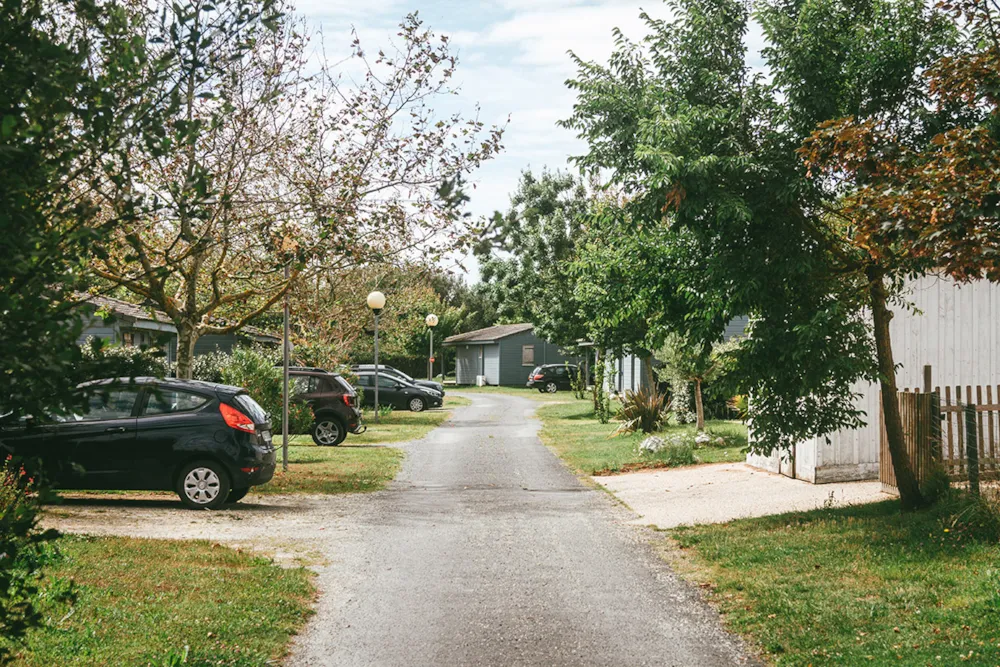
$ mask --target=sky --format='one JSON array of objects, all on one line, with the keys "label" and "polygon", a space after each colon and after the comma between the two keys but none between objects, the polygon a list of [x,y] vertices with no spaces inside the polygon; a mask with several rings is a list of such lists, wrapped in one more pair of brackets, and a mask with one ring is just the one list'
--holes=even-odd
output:
[{"label": "sky", "polygon": [[[297,0],[296,9],[315,28],[321,30],[327,54],[349,44],[351,28],[356,29],[367,52],[389,43],[401,18],[417,10],[426,27],[448,35],[460,61],[455,79],[460,94],[446,102],[445,112],[458,109],[472,116],[479,104],[479,118],[488,125],[505,125],[502,153],[479,169],[470,180],[468,211],[478,218],[506,208],[522,170],[572,169],[568,157],[581,154],[585,148],[572,131],[557,127],[556,122],[570,116],[575,96],[564,83],[576,73],[568,51],[584,59],[606,62],[613,48],[613,27],[638,40],[646,33],[640,14],[644,8],[653,18],[666,18],[670,12],[662,2],[654,0],[640,4],[632,0],[503,0],[458,2],[443,0]],[[478,280],[478,268],[473,257],[461,257],[468,283]],[[751,30],[750,46],[753,51],[756,31]]]}]

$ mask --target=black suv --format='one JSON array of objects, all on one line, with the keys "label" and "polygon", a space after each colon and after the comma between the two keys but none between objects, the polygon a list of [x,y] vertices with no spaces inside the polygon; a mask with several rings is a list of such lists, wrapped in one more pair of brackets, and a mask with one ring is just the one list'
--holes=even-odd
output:
[{"label": "black suv", "polygon": [[[428,408],[440,407],[443,403],[443,394],[430,388],[419,386],[406,382],[394,376],[385,374],[380,369],[378,378],[379,384],[379,405],[390,405],[394,408],[420,412]],[[375,393],[375,371],[357,371],[357,386],[363,389],[364,405],[369,406],[374,406]]]},{"label": "black suv", "polygon": [[573,381],[579,371],[578,366],[571,364],[547,364],[535,368],[529,375],[527,383],[527,388],[535,388],[544,393],[554,393],[561,389],[566,390],[571,390]]},{"label": "black suv", "polygon": [[[415,379],[404,372],[391,366],[380,364],[378,368],[380,376],[384,374],[403,381],[403,382],[424,388],[428,388],[438,392],[443,396],[445,393],[443,384],[429,380]],[[375,367],[374,364],[359,364],[351,367],[352,372],[369,371],[374,372]]]},{"label": "black suv", "polygon": [[348,432],[358,434],[365,431],[356,391],[341,375],[318,368],[300,367],[289,368],[290,396],[292,401],[309,405],[313,412],[314,420],[310,430],[313,441],[320,446],[336,446],[343,442]]},{"label": "black suv", "polygon": [[36,417],[8,415],[0,420],[0,449],[23,458],[40,458],[53,485],[65,489],[174,490],[188,508],[213,509],[241,499],[252,486],[268,483],[275,471],[275,455],[268,416],[243,388],[205,382],[149,378],[98,380],[81,386],[90,408],[83,414]]}]

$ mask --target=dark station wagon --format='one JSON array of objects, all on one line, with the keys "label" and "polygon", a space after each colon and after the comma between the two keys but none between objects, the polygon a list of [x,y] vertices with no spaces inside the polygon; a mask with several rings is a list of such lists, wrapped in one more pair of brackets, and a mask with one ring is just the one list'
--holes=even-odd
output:
[{"label": "dark station wagon", "polygon": [[579,367],[572,364],[548,364],[534,368],[529,375],[526,385],[529,388],[535,388],[544,393],[554,393],[560,390],[571,390],[573,381],[578,373]]},{"label": "dark station wagon", "polygon": [[147,378],[92,381],[79,389],[88,393],[89,410],[82,414],[37,417],[8,415],[0,423],[0,448],[11,454],[26,458],[40,458],[54,487],[65,489],[173,490],[189,508],[214,509],[241,499],[251,487],[269,482],[275,470],[275,453],[268,415],[244,389],[208,382]]}]

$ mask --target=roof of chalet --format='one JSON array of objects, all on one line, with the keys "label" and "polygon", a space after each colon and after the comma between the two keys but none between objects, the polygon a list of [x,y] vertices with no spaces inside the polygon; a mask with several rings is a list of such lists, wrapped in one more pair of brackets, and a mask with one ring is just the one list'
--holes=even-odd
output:
[{"label": "roof of chalet", "polygon": [[521,333],[534,330],[534,325],[530,323],[521,323],[519,324],[504,324],[455,335],[446,338],[444,342],[447,345],[453,345],[463,343],[491,343],[502,338]]},{"label": "roof of chalet", "polygon": [[[79,294],[80,299],[102,310],[106,310],[118,316],[138,321],[163,323],[176,333],[173,322],[165,312],[112,297],[100,295]],[[248,325],[244,325],[235,333],[242,334],[259,342],[280,342],[281,338],[256,327]]]}]

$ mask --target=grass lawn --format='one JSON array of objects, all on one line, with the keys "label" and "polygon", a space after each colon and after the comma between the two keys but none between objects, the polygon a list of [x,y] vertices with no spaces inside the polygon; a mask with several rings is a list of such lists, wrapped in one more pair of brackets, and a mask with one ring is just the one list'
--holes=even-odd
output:
[{"label": "grass lawn", "polygon": [[547,402],[561,402],[577,400],[570,391],[560,391],[552,394],[540,392],[536,389],[530,389],[526,387],[496,386],[479,387],[473,386],[450,387],[447,391],[475,394],[501,394],[517,396]]},{"label": "grass lawn", "polygon": [[287,473],[281,471],[281,451],[278,452],[278,467],[272,479],[266,485],[254,487],[250,493],[263,494],[281,494],[298,493],[331,494],[377,491],[385,487],[397,474],[402,464],[403,452],[398,448],[350,445],[350,435],[345,444],[337,447],[320,447],[313,444],[311,439],[301,444],[289,444],[289,469]]},{"label": "grass lawn", "polygon": [[[422,437],[445,421],[450,415],[453,408],[469,405],[472,401],[462,397],[446,395],[443,408],[416,413],[402,410],[394,410],[387,415],[380,416],[378,424],[374,422],[373,411],[369,409],[364,410],[363,417],[367,430],[362,435],[348,434],[344,444],[351,446],[380,445],[417,439]],[[310,435],[294,435],[289,438],[290,445],[313,445]],[[280,446],[282,439],[279,433],[274,439],[275,446]]]},{"label": "grass lawn", "polygon": [[79,595],[72,609],[66,602],[48,602],[45,607],[46,627],[30,631],[24,648],[16,648],[14,665],[153,665],[182,664],[168,661],[171,652],[179,659],[189,646],[186,666],[215,665],[245,666],[270,664],[284,654],[291,638],[306,622],[314,594],[313,575],[303,569],[281,569],[265,559],[208,543],[124,538],[95,538],[63,536],[57,543],[62,555],[49,570],[48,589],[54,592],[72,577]]},{"label": "grass lawn", "polygon": [[[269,484],[252,489],[252,493],[271,494],[304,493],[329,494],[378,491],[386,486],[397,474],[402,464],[403,453],[400,449],[375,445],[419,439],[444,422],[451,415],[451,408],[470,404],[469,399],[446,395],[444,408],[417,413],[406,411],[394,411],[381,417],[378,424],[374,423],[371,411],[366,411],[364,418],[369,429],[361,435],[350,434],[342,445],[335,447],[317,447],[308,434],[289,437],[289,471],[285,473],[280,470],[281,451],[278,452],[279,467]],[[275,440],[277,445],[281,442],[280,437]]]},{"label": "grass lawn", "polygon": [[[646,437],[640,433],[609,437],[615,427],[614,423],[602,424],[595,418],[591,401],[573,399],[571,395],[566,395],[569,401],[542,406],[537,413],[543,424],[540,436],[543,442],[551,448],[577,472],[588,475],[619,472],[647,468],[666,467],[671,464],[664,452],[653,454],[640,454],[636,446]],[[737,421],[707,421],[707,429],[712,435],[726,439],[726,446],[703,446],[695,449],[695,458],[701,463],[733,462],[746,459],[743,450],[747,444],[747,426]],[[667,427],[659,436],[696,432],[694,425],[677,425]]]},{"label": "grass lawn", "polygon": [[729,627],[753,641],[775,665],[1000,665],[1000,543],[995,538],[979,540],[950,522],[962,506],[948,503],[919,513],[901,515],[896,500],[870,505],[738,521],[728,524],[675,529],[670,533],[680,547],[667,552],[678,569],[709,587],[709,597],[719,606]]}]

